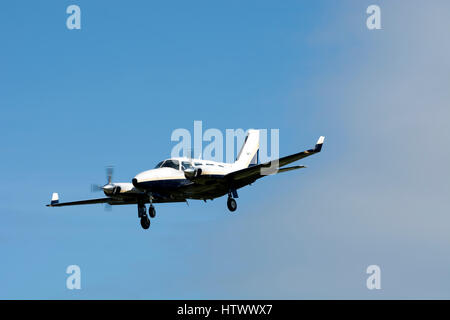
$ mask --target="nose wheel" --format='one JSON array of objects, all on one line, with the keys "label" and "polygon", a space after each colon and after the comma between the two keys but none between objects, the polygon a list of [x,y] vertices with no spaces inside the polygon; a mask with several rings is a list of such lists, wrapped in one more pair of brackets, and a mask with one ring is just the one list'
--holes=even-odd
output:
[{"label": "nose wheel", "polygon": [[237,204],[234,198],[230,197],[228,197],[227,204],[228,209],[232,212],[234,212],[237,208]]}]

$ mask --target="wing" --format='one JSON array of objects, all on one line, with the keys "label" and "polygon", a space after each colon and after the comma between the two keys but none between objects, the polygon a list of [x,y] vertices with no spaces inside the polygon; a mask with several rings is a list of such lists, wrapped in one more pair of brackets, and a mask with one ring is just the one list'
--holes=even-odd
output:
[{"label": "wing", "polygon": [[112,205],[115,204],[120,204],[116,202],[121,202],[123,201],[118,201],[114,199],[110,198],[99,198],[99,199],[79,200],[81,201],[66,202],[60,203],[59,200],[51,200],[53,201],[45,206],[50,207],[58,207],[65,206],[84,205],[92,204],[107,203]]},{"label": "wing", "polygon": [[[59,203],[59,197],[57,193],[53,193],[51,203],[46,205],[48,207],[60,207],[64,206],[85,205],[92,204],[107,203],[110,205],[118,205],[137,204],[139,199],[145,203],[150,202],[147,196],[143,197],[141,196],[139,197],[109,198],[108,197],[104,198],[93,199],[76,201],[71,202],[67,202]],[[171,199],[159,197],[153,200],[153,203],[181,202],[185,202],[185,199]]]},{"label": "wing", "polygon": [[304,168],[304,166],[297,166],[285,168],[280,168],[286,165],[296,161],[320,152],[324,141],[324,137],[322,135],[318,140],[314,148],[284,157],[264,163],[236,171],[228,174],[225,177],[230,183],[240,185],[245,185],[254,181],[264,176],[273,174],[297,169]]}]

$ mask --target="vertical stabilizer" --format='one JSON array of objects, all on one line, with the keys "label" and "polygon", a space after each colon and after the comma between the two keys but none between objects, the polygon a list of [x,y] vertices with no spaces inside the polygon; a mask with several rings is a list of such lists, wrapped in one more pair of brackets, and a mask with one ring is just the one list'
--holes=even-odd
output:
[{"label": "vertical stabilizer", "polygon": [[260,145],[260,131],[253,129],[249,129],[243,145],[234,164],[237,170],[248,167],[258,156],[258,152]]}]

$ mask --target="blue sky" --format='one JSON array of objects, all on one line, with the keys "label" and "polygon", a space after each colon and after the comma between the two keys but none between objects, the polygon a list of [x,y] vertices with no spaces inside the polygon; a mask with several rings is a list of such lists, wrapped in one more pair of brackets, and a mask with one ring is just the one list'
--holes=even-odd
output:
[{"label": "blue sky", "polygon": [[[0,298],[61,299],[286,298],[290,299],[319,298],[450,298],[448,167],[449,119],[450,43],[446,33],[450,23],[448,2],[328,1],[207,1],[159,3],[144,0],[125,3],[105,1],[8,1],[0,12],[0,145],[2,150],[0,196]],[[194,120],[203,120],[203,128],[280,128],[280,155],[288,154],[311,147],[319,135],[327,136],[322,154],[301,161],[309,168],[302,171],[268,177],[240,191],[238,214],[230,214],[226,208],[226,199],[157,206],[158,215],[147,232],[140,229],[135,206],[114,207],[110,213],[99,206],[45,208],[52,192],[58,191],[62,200],[75,200],[99,196],[90,192],[90,184],[105,182],[104,166],[114,164],[116,181],[126,181],[170,155],[172,130],[179,128],[193,129]],[[377,263],[382,270],[382,291],[369,291],[366,287],[366,266]],[[366,7],[376,2],[382,9],[382,30],[369,31],[366,27]],[[73,3],[82,7],[82,30],[67,30],[65,8]],[[67,265],[78,264],[82,272],[82,291],[65,289]]]}]

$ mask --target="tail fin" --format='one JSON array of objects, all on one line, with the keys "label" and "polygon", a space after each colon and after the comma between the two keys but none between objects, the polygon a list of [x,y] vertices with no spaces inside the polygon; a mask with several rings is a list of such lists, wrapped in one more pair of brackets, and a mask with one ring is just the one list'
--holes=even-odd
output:
[{"label": "tail fin", "polygon": [[234,164],[239,169],[243,168],[247,168],[250,164],[254,162],[254,160],[258,161],[258,153],[260,145],[260,130],[250,129],[246,137],[243,145]]}]

